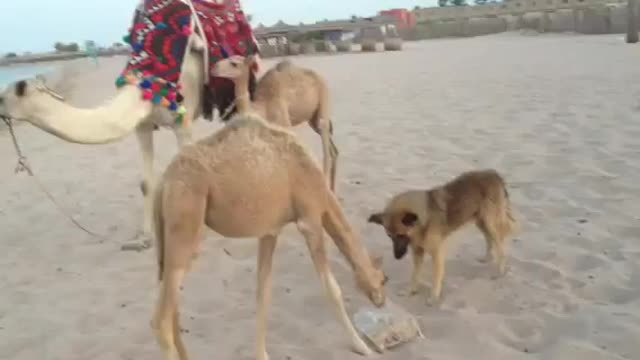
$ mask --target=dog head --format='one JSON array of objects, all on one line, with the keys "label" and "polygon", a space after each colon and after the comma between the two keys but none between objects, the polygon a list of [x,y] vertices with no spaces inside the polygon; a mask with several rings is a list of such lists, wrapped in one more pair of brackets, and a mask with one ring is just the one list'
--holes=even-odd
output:
[{"label": "dog head", "polygon": [[391,240],[393,244],[394,257],[399,260],[405,256],[411,243],[420,243],[429,219],[434,216],[438,216],[445,212],[446,204],[446,193],[442,190],[430,190],[428,191],[408,191],[395,196],[388,204],[383,211],[371,214],[368,219],[368,222],[377,224],[383,226],[388,236]]}]

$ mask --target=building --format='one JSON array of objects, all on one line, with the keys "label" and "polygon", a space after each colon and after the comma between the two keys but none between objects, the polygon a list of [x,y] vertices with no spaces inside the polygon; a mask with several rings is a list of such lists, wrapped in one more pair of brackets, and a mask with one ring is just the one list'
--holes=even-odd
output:
[{"label": "building", "polygon": [[392,9],[388,10],[384,10],[379,12],[379,16],[388,18],[393,19],[398,30],[410,29],[416,26],[416,16],[413,12],[406,9]]},{"label": "building", "polygon": [[348,20],[322,21],[310,24],[288,25],[281,21],[270,27],[259,26],[254,29],[254,35],[260,43],[275,45],[285,43],[289,40],[293,41],[302,39],[307,40],[320,40],[336,42],[339,41],[348,41],[352,40],[356,41],[363,36],[368,37],[373,36],[377,38],[382,38],[386,36],[396,36],[396,20],[386,16],[382,17],[378,16],[369,18],[360,18],[354,17]]}]

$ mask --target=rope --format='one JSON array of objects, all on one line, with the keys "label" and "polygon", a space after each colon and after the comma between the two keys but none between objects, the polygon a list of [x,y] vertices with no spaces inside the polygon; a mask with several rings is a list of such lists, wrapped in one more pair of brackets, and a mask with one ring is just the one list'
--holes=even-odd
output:
[{"label": "rope", "polygon": [[64,210],[51,194],[44,186],[37,176],[33,172],[27,161],[27,158],[23,154],[17,140],[11,120],[7,117],[1,116],[2,119],[8,127],[16,153],[18,157],[18,161],[14,171],[16,174],[24,171],[31,177],[40,189],[58,209],[61,213],[80,229],[92,236],[101,238],[103,237],[87,229],[79,223]]},{"label": "rope", "polygon": [[203,52],[204,78],[204,83],[206,86],[209,82],[209,53],[207,41],[206,36],[199,18],[196,10],[193,4],[192,0],[184,0],[187,4],[192,12],[195,24],[200,34],[202,42],[204,47]]}]

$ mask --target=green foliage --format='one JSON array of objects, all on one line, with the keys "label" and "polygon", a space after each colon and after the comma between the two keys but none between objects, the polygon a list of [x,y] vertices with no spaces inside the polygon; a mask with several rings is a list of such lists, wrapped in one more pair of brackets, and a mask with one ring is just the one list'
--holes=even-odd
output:
[{"label": "green foliage", "polygon": [[438,0],[438,4],[440,7],[444,7],[448,6],[448,1],[450,0]]}]

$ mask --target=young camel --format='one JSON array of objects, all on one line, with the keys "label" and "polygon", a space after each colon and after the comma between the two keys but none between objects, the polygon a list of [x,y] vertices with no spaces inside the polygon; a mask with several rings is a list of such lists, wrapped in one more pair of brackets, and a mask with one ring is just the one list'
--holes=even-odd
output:
[{"label": "young camel", "polygon": [[267,120],[286,127],[295,126],[307,122],[313,130],[321,136],[323,152],[323,169],[332,191],[335,191],[335,181],[338,150],[332,139],[333,127],[330,117],[328,88],[322,77],[314,71],[296,66],[286,60],[282,61],[265,73],[256,86],[253,102],[249,102],[249,96],[247,91],[250,77],[251,69],[255,62],[255,57],[234,56],[215,64],[213,72],[216,76],[232,79],[235,85],[236,105],[238,112],[253,110]]},{"label": "young camel", "polygon": [[323,228],[328,233],[353,269],[358,288],[378,307],[385,303],[384,285],[386,278],[380,267],[382,258],[372,259],[347,221],[335,196],[322,176],[322,171],[310,153],[294,134],[284,128],[268,123],[256,115],[239,113],[223,128],[216,133],[183,148],[168,166],[158,185],[154,205],[159,275],[161,286],[158,304],[152,324],[166,360],[187,360],[186,349],[181,339],[178,310],[178,294],[185,275],[201,244],[205,225],[223,236],[231,238],[258,237],[257,335],[257,360],[267,360],[266,343],[266,324],[271,295],[272,258],[279,233],[286,224],[294,222],[305,239],[316,270],[324,287],[337,310],[338,317],[347,332],[354,351],[365,355],[371,352],[356,332],[345,309],[340,288],[330,269],[323,237]]}]

